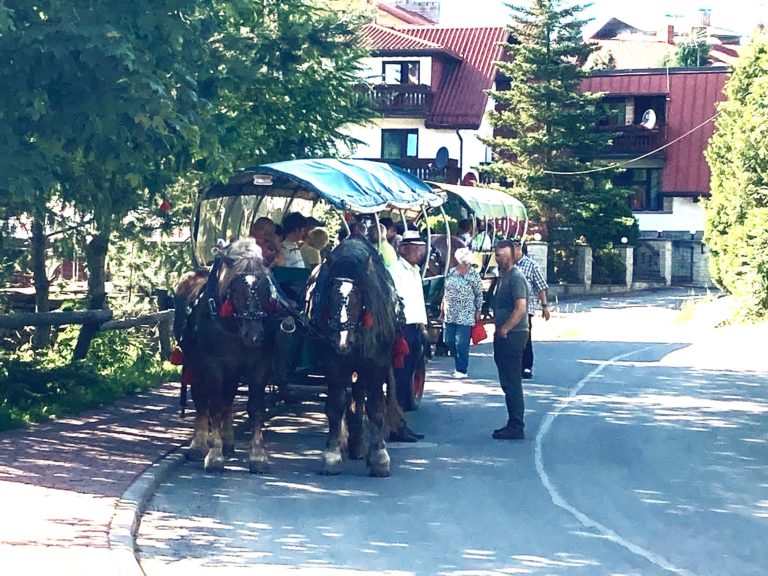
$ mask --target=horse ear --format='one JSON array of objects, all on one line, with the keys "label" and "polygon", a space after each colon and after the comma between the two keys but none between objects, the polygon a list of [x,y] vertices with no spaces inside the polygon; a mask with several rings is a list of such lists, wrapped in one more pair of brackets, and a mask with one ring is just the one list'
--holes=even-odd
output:
[{"label": "horse ear", "polygon": [[229,256],[227,255],[223,255],[223,253],[221,257],[223,262],[227,267],[233,267],[235,263],[235,260]]}]

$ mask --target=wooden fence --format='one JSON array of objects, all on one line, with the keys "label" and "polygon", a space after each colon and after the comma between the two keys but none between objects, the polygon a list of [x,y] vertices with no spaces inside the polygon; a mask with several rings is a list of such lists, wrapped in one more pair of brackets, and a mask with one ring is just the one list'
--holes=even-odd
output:
[{"label": "wooden fence", "polygon": [[165,310],[132,318],[114,320],[112,310],[106,309],[102,310],[69,311],[42,313],[30,313],[26,312],[0,315],[0,329],[15,329],[33,326],[57,326],[75,324],[97,324],[100,330],[115,330],[139,327],[145,327],[158,326],[158,331],[161,357],[165,359],[169,357],[172,349],[171,339],[174,310]]}]

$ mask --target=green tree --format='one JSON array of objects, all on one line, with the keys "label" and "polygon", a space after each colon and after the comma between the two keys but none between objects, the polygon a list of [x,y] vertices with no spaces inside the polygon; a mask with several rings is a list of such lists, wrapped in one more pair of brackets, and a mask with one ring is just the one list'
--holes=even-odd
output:
[{"label": "green tree", "polygon": [[754,38],[748,52],[739,61],[724,89],[726,98],[720,105],[715,132],[705,153],[711,169],[711,198],[705,203],[706,223],[705,232],[710,252],[710,273],[715,282],[738,298],[743,304],[741,311],[746,316],[765,316],[768,309],[768,82],[768,35],[762,34]]},{"label": "green tree", "polygon": [[674,65],[678,67],[703,67],[709,65],[709,57],[710,47],[707,42],[706,31],[702,29],[687,36],[685,40],[677,45],[677,51],[674,58]]},{"label": "green tree", "polygon": [[[38,0],[33,3],[20,0],[5,0],[6,11],[0,11],[0,83],[5,89],[0,108],[0,141],[8,144],[0,161],[0,190],[8,195],[16,212],[30,212],[41,221],[46,207],[53,198],[89,217],[87,256],[90,308],[105,307],[106,258],[113,234],[122,234],[124,221],[133,211],[155,207],[169,186],[193,172],[202,180],[210,180],[245,164],[330,153],[343,137],[339,128],[369,118],[368,110],[356,96],[351,82],[363,53],[353,39],[361,20],[342,17],[301,0],[221,1],[202,3],[190,0],[115,2],[103,0]],[[93,334],[93,327],[84,327],[74,356],[83,357]]]},{"label": "green tree", "polygon": [[627,203],[627,193],[610,185],[609,176],[581,157],[580,152],[598,150],[606,146],[610,135],[595,130],[599,96],[580,92],[580,83],[585,73],[581,68],[595,48],[582,40],[582,29],[586,21],[577,17],[585,6],[563,4],[560,0],[534,0],[527,5],[509,5],[512,12],[511,30],[514,40],[505,46],[509,59],[499,64],[500,71],[511,81],[509,88],[490,92],[500,108],[488,116],[498,135],[486,142],[493,149],[495,161],[485,170],[491,177],[507,183],[528,206],[530,212],[547,225],[550,243],[564,248],[579,240],[585,241],[595,248],[606,247],[623,236],[636,237],[636,224]]}]

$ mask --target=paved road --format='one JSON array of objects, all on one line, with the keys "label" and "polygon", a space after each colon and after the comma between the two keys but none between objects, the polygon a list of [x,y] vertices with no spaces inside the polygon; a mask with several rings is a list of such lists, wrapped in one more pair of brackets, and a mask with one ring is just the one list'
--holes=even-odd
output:
[{"label": "paved road", "polygon": [[325,424],[317,404],[273,420],[266,437],[273,450],[273,467],[269,475],[258,477],[247,474],[244,439],[224,475],[205,475],[196,464],[184,464],[160,487],[144,515],[137,541],[141,565],[147,576],[244,573],[258,567],[272,574],[367,574],[694,575],[763,575],[768,573],[768,418],[768,365],[762,352],[767,328],[709,330],[713,314],[728,314],[713,305],[702,319],[683,306],[688,294],[678,291],[639,297],[606,299],[576,306],[563,304],[551,323],[537,322],[537,362],[534,381],[526,384],[528,441],[494,442],[489,432],[504,421],[503,399],[497,386],[489,343],[474,347],[468,381],[450,379],[450,360],[442,357],[431,364],[427,393],[421,409],[409,416],[412,426],[428,435],[424,442],[391,446],[393,476],[387,479],[368,478],[361,462],[348,463],[343,475],[329,478],[317,474]]}]

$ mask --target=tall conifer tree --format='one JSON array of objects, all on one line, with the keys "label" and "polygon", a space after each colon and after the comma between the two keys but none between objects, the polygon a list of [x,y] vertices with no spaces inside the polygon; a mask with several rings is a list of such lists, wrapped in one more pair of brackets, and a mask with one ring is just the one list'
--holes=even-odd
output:
[{"label": "tall conifer tree", "polygon": [[512,15],[511,42],[506,45],[506,59],[499,64],[500,71],[509,81],[509,86],[501,86],[490,93],[499,108],[489,116],[497,135],[485,142],[493,149],[495,160],[485,171],[492,178],[507,183],[527,205],[534,216],[547,225],[549,243],[564,247],[581,238],[594,248],[604,247],[624,236],[636,237],[636,224],[627,203],[627,193],[613,188],[606,173],[593,171],[593,164],[582,159],[579,153],[595,151],[606,146],[610,135],[595,130],[599,96],[582,93],[579,88],[585,73],[581,67],[595,48],[582,40],[582,28],[587,21],[578,17],[585,6],[564,6],[562,0],[533,0],[526,5],[509,4]]}]

